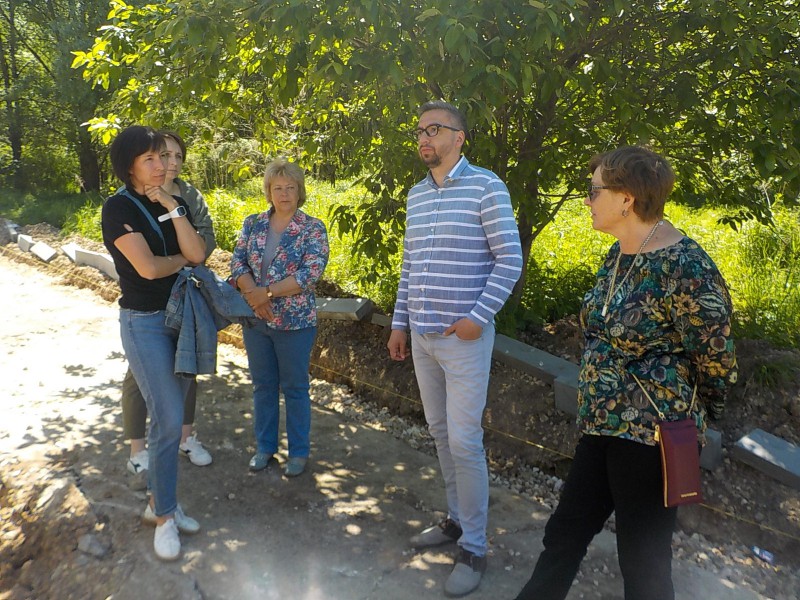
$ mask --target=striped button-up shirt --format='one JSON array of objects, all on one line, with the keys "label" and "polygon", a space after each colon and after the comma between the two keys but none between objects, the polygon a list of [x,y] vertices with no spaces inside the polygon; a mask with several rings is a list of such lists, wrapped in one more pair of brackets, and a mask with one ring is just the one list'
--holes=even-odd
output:
[{"label": "striped button-up shirt", "polygon": [[447,176],[442,187],[437,185],[431,174],[411,189],[408,196],[402,271],[391,329],[411,329],[419,334],[440,333],[465,316],[482,327],[492,321],[509,296],[521,273],[522,257],[518,230],[506,185],[493,172],[471,165],[463,155]]}]

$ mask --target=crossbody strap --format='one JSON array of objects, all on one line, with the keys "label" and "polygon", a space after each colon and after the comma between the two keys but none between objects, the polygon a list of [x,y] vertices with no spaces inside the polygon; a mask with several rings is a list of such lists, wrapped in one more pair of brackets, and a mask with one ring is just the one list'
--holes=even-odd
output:
[{"label": "crossbody strap", "polygon": [[[661,421],[667,420],[665,414],[660,411],[658,407],[652,399],[650,395],[644,387],[638,377],[634,373],[630,373],[634,378],[647,399],[653,407],[657,413]],[[692,400],[688,410],[686,414],[690,414],[694,407],[696,396],[697,386],[696,382],[693,391]]]},{"label": "crossbody strap", "polygon": [[123,186],[116,192],[131,200],[140,210],[145,216],[150,223],[152,227],[156,232],[161,240],[164,252],[163,256],[168,256],[166,245],[165,238],[161,229],[154,218],[139,200],[129,192],[125,186]]}]

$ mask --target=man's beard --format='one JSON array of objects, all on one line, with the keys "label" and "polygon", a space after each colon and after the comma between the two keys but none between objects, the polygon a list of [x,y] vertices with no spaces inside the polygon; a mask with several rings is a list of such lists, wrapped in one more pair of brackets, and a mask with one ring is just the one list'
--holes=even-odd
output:
[{"label": "man's beard", "polygon": [[441,158],[434,149],[431,154],[426,158],[420,153],[420,157],[423,162],[427,167],[432,168],[437,167],[441,165]]}]

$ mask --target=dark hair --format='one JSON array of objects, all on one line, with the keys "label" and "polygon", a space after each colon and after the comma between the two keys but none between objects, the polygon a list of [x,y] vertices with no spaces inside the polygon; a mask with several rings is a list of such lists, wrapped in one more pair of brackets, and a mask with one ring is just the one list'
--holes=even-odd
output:
[{"label": "dark hair", "polygon": [[464,132],[465,137],[469,137],[469,134],[467,122],[465,115],[455,106],[447,102],[440,100],[427,102],[418,108],[417,114],[419,118],[425,113],[434,110],[442,110],[448,112],[454,117],[457,127]]},{"label": "dark hair", "polygon": [[180,149],[183,156],[183,160],[185,161],[187,156],[187,150],[185,142],[182,138],[178,133],[171,130],[161,129],[157,132],[165,138],[171,138],[178,144]]},{"label": "dark hair", "polygon": [[279,158],[272,161],[267,165],[263,182],[263,188],[268,202],[272,204],[271,188],[271,184],[274,179],[278,177],[285,177],[294,181],[298,186],[298,191],[299,197],[298,204],[298,208],[302,206],[306,200],[307,194],[304,179],[304,172],[297,164],[290,162],[283,158]]},{"label": "dark hair", "polygon": [[675,174],[668,161],[658,154],[646,148],[638,146],[626,146],[594,156],[589,163],[590,175],[600,166],[603,185],[629,192],[634,197],[633,212],[645,222],[651,222],[663,217],[664,206],[668,195],[672,191],[675,181]]},{"label": "dark hair", "polygon": [[110,147],[110,158],[114,174],[129,187],[131,186],[130,171],[135,159],[139,156],[151,151],[160,151],[165,145],[164,136],[149,126],[134,125],[125,129],[117,135]]}]

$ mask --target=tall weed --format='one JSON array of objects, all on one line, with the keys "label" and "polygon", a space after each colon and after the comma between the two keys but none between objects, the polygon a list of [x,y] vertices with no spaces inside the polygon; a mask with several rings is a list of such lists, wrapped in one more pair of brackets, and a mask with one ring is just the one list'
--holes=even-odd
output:
[{"label": "tall weed", "polygon": [[87,203],[102,204],[102,199],[98,193],[75,193],[52,191],[20,192],[11,189],[0,189],[0,215],[21,225],[34,224],[45,222],[62,229],[72,214]]},{"label": "tall weed", "polygon": [[101,215],[102,205],[95,200],[91,200],[86,202],[66,218],[67,219],[62,230],[66,234],[76,234],[89,239],[97,241],[102,241]]},{"label": "tall weed", "polygon": [[742,233],[735,256],[739,259],[738,268],[730,274],[729,281],[736,308],[735,333],[742,337],[768,339],[778,345],[786,347],[800,347],[800,228],[796,214],[782,211],[776,214],[774,227],[766,227],[757,223],[747,223],[742,229]]}]

